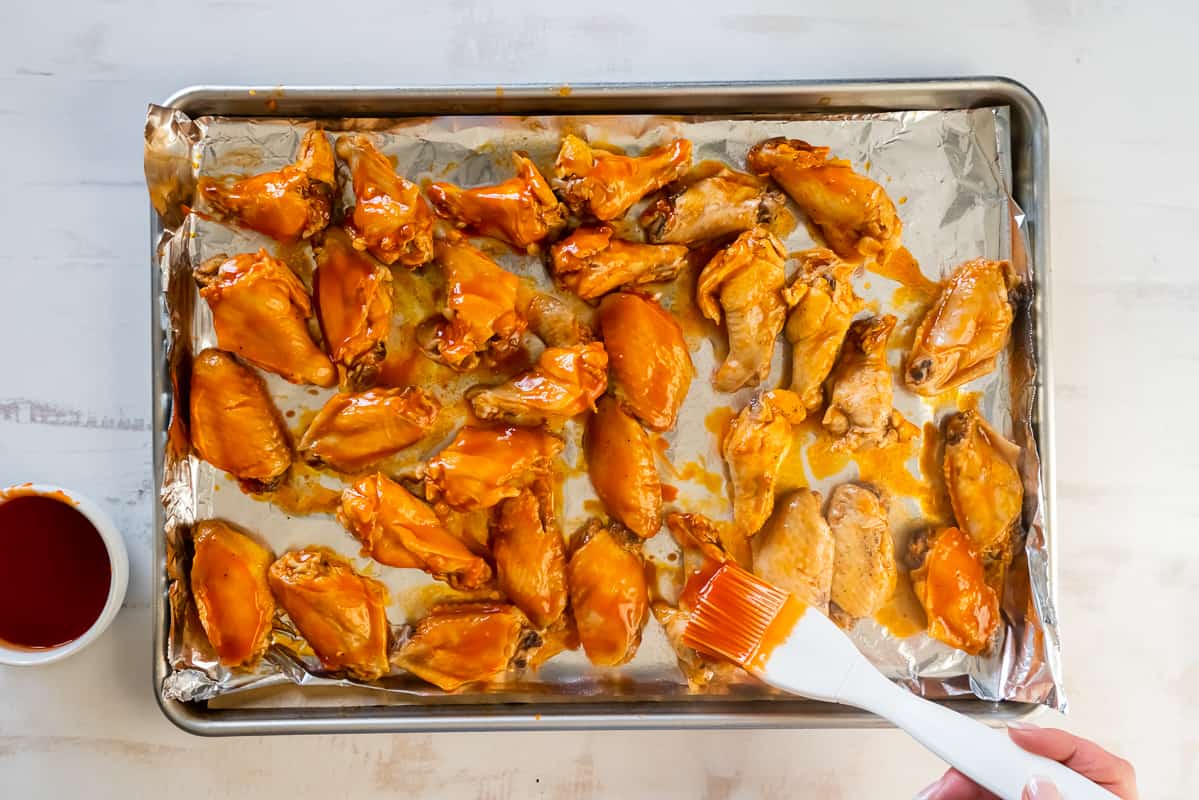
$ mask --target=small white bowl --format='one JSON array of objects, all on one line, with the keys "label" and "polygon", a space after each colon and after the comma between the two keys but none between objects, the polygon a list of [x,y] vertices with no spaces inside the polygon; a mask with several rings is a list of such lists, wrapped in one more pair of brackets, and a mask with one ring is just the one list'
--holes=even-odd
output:
[{"label": "small white bowl", "polygon": [[8,646],[0,641],[0,664],[19,666],[33,666],[61,660],[81,650],[97,639],[108,628],[120,609],[126,593],[129,567],[128,556],[122,536],[111,519],[97,503],[75,492],[54,485],[25,483],[0,490],[0,504],[19,496],[39,495],[68,501],[90,521],[100,535],[106,547],[111,569],[110,585],[105,605],[92,626],[76,639],[53,648],[28,649]]}]

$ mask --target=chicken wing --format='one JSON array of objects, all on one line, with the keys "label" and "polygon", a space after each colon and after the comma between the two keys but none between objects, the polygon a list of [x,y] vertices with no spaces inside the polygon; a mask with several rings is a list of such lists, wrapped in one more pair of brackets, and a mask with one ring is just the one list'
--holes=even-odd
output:
[{"label": "chicken wing", "polygon": [[648,435],[638,422],[610,395],[599,400],[596,411],[588,420],[585,441],[585,449],[589,476],[596,493],[610,515],[642,538],[652,537],[661,527],[662,492],[653,449]]},{"label": "chicken wing", "polygon": [[362,555],[368,555],[383,564],[394,567],[420,569],[460,590],[478,589],[492,578],[491,569],[485,561],[471,552],[460,540],[447,531],[433,510],[397,483],[380,474],[373,474],[343,490],[337,519],[362,545]]},{"label": "chicken wing", "polygon": [[524,612],[537,628],[546,629],[561,618],[567,603],[566,559],[564,542],[554,514],[551,486],[540,485],[501,502],[498,506],[491,534],[491,550],[495,563],[498,585],[508,599]]},{"label": "chicken wing", "polygon": [[376,149],[368,136],[361,134],[344,134],[337,138],[336,153],[350,168],[356,204],[347,214],[346,228],[356,248],[367,250],[376,258],[388,266],[397,262],[414,269],[433,258],[433,216],[417,184],[397,174],[390,161]]},{"label": "chicken wing", "polygon": [[518,175],[497,185],[466,189],[444,182],[433,183],[428,189],[428,195],[437,214],[474,233],[500,239],[522,250],[534,253],[537,244],[561,230],[565,223],[564,209],[548,183],[528,157],[520,153],[513,153],[512,157]]},{"label": "chicken wing", "polygon": [[719,524],[701,514],[672,512],[666,515],[666,524],[672,536],[683,551],[683,568],[685,582],[710,570],[712,563],[718,564],[730,560],[748,566],[751,555],[747,539],[730,524]]},{"label": "chicken wing", "polygon": [[248,667],[257,663],[269,645],[276,605],[267,581],[267,570],[273,560],[272,553],[252,539],[222,521],[207,520],[197,523],[193,536],[194,553],[191,566],[190,584],[201,624],[222,665],[229,667]]},{"label": "chicken wing", "polygon": [[431,430],[441,410],[441,404],[423,389],[405,387],[386,389],[378,388],[355,394],[339,393],[330,398],[313,420],[299,443],[298,452],[307,462],[316,466],[327,465],[338,471],[351,473],[360,471],[420,440]]},{"label": "chicken wing", "polygon": [[1000,621],[998,595],[985,579],[982,559],[968,536],[956,528],[945,528],[936,533],[931,539],[914,542],[920,566],[911,572],[912,587],[927,615],[929,635],[953,647],[976,656],[986,648]]},{"label": "chicken wing", "polygon": [[769,375],[776,340],[783,326],[787,307],[784,297],[786,252],[781,242],[765,228],[760,226],[744,233],[709,261],[700,274],[697,285],[697,302],[703,315],[719,325],[723,308],[729,343],[729,354],[714,375],[713,382],[717,391],[732,392],[746,386],[756,386]]},{"label": "chicken wing", "polygon": [[390,329],[392,308],[391,271],[353,248],[347,235],[339,229],[330,229],[324,236],[322,244],[315,248],[317,267],[313,277],[316,311],[326,349],[333,361],[345,370],[347,376],[346,385],[356,390],[372,384],[386,356],[386,342]]},{"label": "chicken wing", "polygon": [[562,421],[594,408],[595,401],[607,388],[608,356],[601,342],[593,342],[569,347],[551,347],[543,351],[534,367],[499,385],[473,387],[465,394],[477,417],[483,420],[500,421],[524,425],[538,425],[550,421]]},{"label": "chicken wing", "polygon": [[308,547],[285,554],[271,565],[268,574],[269,584],[273,594],[319,659],[324,670],[344,673],[363,681],[375,680],[389,672],[388,646],[389,628],[385,612],[389,594],[381,582],[357,574],[350,563],[330,549],[322,547]]},{"label": "chicken wing", "polygon": [[684,246],[644,244],[615,239],[613,231],[608,225],[592,228],[579,228],[566,238],[551,247],[551,269],[557,282],[584,300],[592,301],[618,288],[674,280],[687,264],[688,249]]},{"label": "chicken wing", "polygon": [[587,324],[578,318],[575,312],[566,302],[550,294],[537,293],[530,298],[525,313],[530,330],[548,347],[569,347],[590,342],[595,339],[595,334]]},{"label": "chicken wing", "polygon": [[640,216],[640,222],[650,242],[688,245],[741,233],[760,225],[769,226],[786,204],[782,193],[770,186],[769,182],[756,176],[734,171],[725,167],[716,172],[689,183],[681,182],[650,204]]},{"label": "chicken wing", "polygon": [[272,257],[263,249],[256,254],[242,254],[229,258],[223,255],[210,259],[197,268],[195,278],[201,287],[200,294],[210,306],[219,346],[225,350],[236,353],[257,366],[278,374],[292,383],[307,383],[329,388],[337,382],[337,373],[329,359],[312,340],[307,321],[312,315],[311,299],[304,285],[286,264]]},{"label": "chicken wing", "polygon": [[734,520],[742,536],[751,537],[758,532],[771,513],[774,505],[774,489],[778,471],[791,449],[793,440],[793,425],[802,421],[805,415],[798,396],[786,390],[779,389],[755,395],[732,420],[722,442],[722,453],[728,466],[731,480]]},{"label": "chicken wing", "polygon": [[688,392],[694,370],[683,333],[675,318],[655,301],[638,295],[623,292],[606,296],[598,310],[598,324],[609,358],[615,395],[626,408],[653,431],[666,431],[674,428],[680,408]]},{"label": "chicken wing", "polygon": [[521,647],[525,621],[517,609],[509,605],[485,602],[440,605],[418,623],[413,634],[401,647],[396,657],[397,665],[447,692],[456,690],[466,684],[488,680],[507,669]]},{"label": "chicken wing", "polygon": [[982,376],[994,369],[998,355],[1007,345],[1014,316],[1010,294],[1019,282],[1009,262],[975,259],[959,266],[943,287],[939,296],[917,330],[905,375],[905,382],[911,391],[924,395],[934,395]]},{"label": "chicken wing", "polygon": [[839,439],[833,445],[834,449],[853,451],[907,440],[916,435],[916,428],[893,409],[893,385],[886,352],[887,341],[896,323],[894,315],[860,319],[851,325],[839,358],[831,373],[828,406],[822,421],[824,428]]},{"label": "chicken wing", "polygon": [[855,292],[849,277],[855,267],[840,260],[831,250],[818,249],[802,253],[802,268],[797,278],[787,290],[787,300],[793,307],[788,316],[784,330],[785,337],[792,346],[792,367],[791,390],[797,394],[808,412],[818,411],[823,402],[822,386],[831,371],[854,317],[865,305]]},{"label": "chicken wing", "polygon": [[830,497],[827,520],[835,545],[833,573],[830,593],[832,618],[844,627],[851,627],[854,620],[873,615],[890,599],[897,585],[897,570],[893,541],[888,522],[889,502],[880,491],[863,485],[843,484],[835,488]]},{"label": "chicken wing", "polygon": [[571,609],[581,643],[591,663],[597,666],[615,666],[628,662],[637,651],[648,614],[649,594],[641,557],[623,529],[606,527],[592,518],[576,536],[568,567]]},{"label": "chicken wing", "polygon": [[260,376],[227,353],[211,348],[201,352],[194,360],[190,384],[190,420],[191,442],[197,455],[218,469],[229,472],[251,491],[267,491],[276,487],[292,463],[292,452],[283,422]]},{"label": "chicken wing", "polygon": [[502,352],[519,346],[520,336],[528,324],[517,310],[518,278],[506,271],[480,251],[463,241],[438,240],[435,245],[435,256],[445,275],[447,324],[441,326],[436,339],[436,357],[455,369],[469,369],[478,363],[478,355],[489,349]]},{"label": "chicken wing", "polygon": [[639,157],[629,157],[594,148],[576,136],[568,135],[564,138],[556,163],[555,184],[570,209],[580,218],[593,217],[601,221],[610,221],[621,217],[641,198],[681,177],[690,167],[692,145],[687,139],[676,139],[652,149]]},{"label": "chicken wing", "polygon": [[829,148],[813,146],[800,140],[776,138],[756,144],[747,155],[747,168],[760,175],[770,175],[820,229],[830,247],[842,258],[859,262],[865,255],[883,263],[891,253],[900,247],[902,226],[894,205],[880,184],[855,172],[848,161],[829,157]]},{"label": "chicken wing", "polygon": [[1023,499],[1023,486],[1018,467],[1021,449],[994,430],[974,411],[965,411],[950,417],[945,424],[944,475],[955,517],[961,530],[968,535],[985,560],[1006,563],[1011,557],[1015,537],[1021,526]]},{"label": "chicken wing", "polygon": [[436,455],[426,466],[426,496],[430,501],[463,511],[493,507],[503,499],[516,496],[536,479],[548,473],[564,445],[561,440],[540,429],[520,427],[480,427],[466,426],[460,430],[454,440]]},{"label": "chicken wing", "polygon": [[820,493],[804,488],[795,491],[782,498],[778,508],[760,532],[752,539],[754,572],[765,580],[786,590],[806,605],[817,608],[827,614],[831,591],[835,559],[835,543],[830,527],[822,515],[823,498]]},{"label": "chicken wing", "polygon": [[281,241],[290,243],[313,235],[326,227],[329,222],[335,185],[335,172],[333,152],[323,131],[314,129],[306,132],[300,143],[300,153],[296,162],[278,171],[263,173],[229,183],[202,176],[198,183],[198,191],[216,215]]}]

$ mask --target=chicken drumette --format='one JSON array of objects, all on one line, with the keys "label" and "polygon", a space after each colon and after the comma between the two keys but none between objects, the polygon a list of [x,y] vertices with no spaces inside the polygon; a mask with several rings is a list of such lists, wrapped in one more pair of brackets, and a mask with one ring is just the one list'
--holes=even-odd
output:
[{"label": "chicken drumette", "polygon": [[851,325],[839,358],[831,373],[828,406],[822,421],[824,428],[839,439],[834,444],[835,449],[854,451],[908,440],[917,434],[917,429],[893,408],[893,385],[886,352],[887,341],[896,323],[894,315],[860,319]]},{"label": "chicken drumette", "polygon": [[500,421],[524,425],[536,425],[551,421],[562,421],[594,408],[595,401],[607,388],[608,357],[602,343],[594,342],[570,347],[550,347],[543,351],[534,367],[497,386],[475,386],[466,395],[477,417],[489,421]]},{"label": "chicken drumette", "polygon": [[679,245],[659,245],[630,242],[615,238],[612,228],[606,226],[591,228],[580,228],[551,248],[551,268],[557,282],[584,300],[592,301],[618,288],[673,280],[686,265],[688,252],[686,247]]},{"label": "chicken drumette", "polygon": [[793,444],[793,425],[803,420],[805,414],[797,396],[786,390],[779,389],[755,395],[732,420],[722,442],[722,452],[729,468],[733,499],[734,520],[742,536],[748,538],[757,533],[771,513],[774,505],[774,488],[778,472]]},{"label": "chicken drumette", "polygon": [[783,195],[766,180],[756,176],[722,168],[716,172],[691,181],[685,180],[667,189],[666,194],[650,204],[639,218],[649,241],[657,243],[692,244],[741,233],[760,225],[769,226],[785,205]]},{"label": "chicken drumette", "polygon": [[690,166],[692,144],[687,139],[677,139],[652,149],[638,157],[629,157],[594,148],[577,136],[567,135],[563,140],[556,164],[555,183],[571,210],[580,218],[593,217],[601,221],[610,221],[621,217],[641,198],[682,176]]},{"label": "chicken drumette", "polygon": [[818,410],[823,402],[822,386],[830,373],[855,315],[865,305],[853,290],[850,278],[854,266],[841,261],[831,250],[819,249],[803,253],[801,271],[786,293],[792,307],[784,328],[785,337],[792,346],[792,367],[791,390],[797,394],[808,413]]}]

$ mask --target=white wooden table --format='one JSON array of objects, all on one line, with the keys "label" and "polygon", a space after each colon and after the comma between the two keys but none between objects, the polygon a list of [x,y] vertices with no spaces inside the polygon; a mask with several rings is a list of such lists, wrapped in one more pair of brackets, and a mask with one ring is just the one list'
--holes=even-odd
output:
[{"label": "white wooden table", "polygon": [[63,483],[103,501],[126,535],[133,565],[128,600],[113,629],[84,655],[38,671],[0,667],[0,797],[125,797],[170,787],[170,798],[238,796],[378,797],[906,797],[940,774],[939,762],[896,731],[484,734],[205,740],[180,733],[159,715],[150,684],[151,477],[147,205],[141,172],[141,130],[146,104],[191,83],[482,83],[753,79],[1005,74],[1026,82],[1046,104],[1051,122],[1053,287],[1062,598],[1070,718],[1052,721],[1097,739],[1136,762],[1146,798],[1191,797],[1199,779],[1199,437],[1192,413],[1199,388],[1199,270],[1196,266],[1199,166],[1195,154],[1198,4],[1184,0],[1139,5],[1116,0],[867,3],[696,2],[682,20],[648,2],[587,4],[453,1],[406,12],[403,3],[316,4],[218,0],[189,4],[128,0],[2,3],[0,19],[0,484],[33,479]]}]

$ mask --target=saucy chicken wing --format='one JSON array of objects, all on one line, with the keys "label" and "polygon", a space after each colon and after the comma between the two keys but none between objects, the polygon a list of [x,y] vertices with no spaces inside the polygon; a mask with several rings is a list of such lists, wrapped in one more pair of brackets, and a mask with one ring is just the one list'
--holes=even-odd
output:
[{"label": "saucy chicken wing", "polygon": [[953,647],[975,656],[986,649],[1000,621],[998,594],[986,581],[982,559],[968,536],[956,528],[944,528],[927,541],[914,542],[920,563],[919,567],[911,572],[912,587],[927,615],[929,635]]},{"label": "saucy chicken wing", "polygon": [[601,342],[593,342],[569,347],[550,347],[543,351],[534,367],[499,385],[471,387],[466,396],[478,418],[489,421],[500,421],[524,425],[536,425],[551,421],[564,420],[594,408],[595,401],[607,388],[608,356]]},{"label": "saucy chicken wing", "polygon": [[697,285],[697,302],[703,315],[719,325],[723,311],[728,335],[729,353],[714,375],[713,382],[716,389],[723,392],[733,392],[745,386],[756,386],[769,375],[776,340],[783,327],[787,307],[784,297],[786,252],[781,242],[764,227],[758,227],[744,233],[709,261],[700,274]]},{"label": "saucy chicken wing", "polygon": [[436,340],[436,357],[455,369],[468,369],[477,364],[479,355],[489,349],[502,352],[517,347],[527,323],[517,310],[518,278],[502,268],[480,251],[463,241],[438,240],[435,245],[435,256],[445,275],[447,324],[440,326]]},{"label": "saucy chicken wing", "polygon": [[528,617],[537,628],[544,629],[557,622],[562,615],[568,600],[567,588],[565,544],[555,517],[552,500],[552,488],[547,485],[537,485],[499,503],[491,533],[491,550],[495,564],[498,584],[503,594]]},{"label": "saucy chicken wing", "polygon": [[444,182],[433,183],[428,189],[428,195],[437,214],[475,233],[500,239],[522,250],[534,252],[538,243],[557,233],[565,224],[564,209],[548,183],[530,159],[521,153],[513,153],[512,157],[518,175],[497,185],[466,189]]},{"label": "saucy chicken wing", "polygon": [[683,332],[674,317],[655,301],[638,295],[623,292],[606,296],[598,309],[598,325],[610,360],[611,376],[616,398],[652,431],[666,431],[674,428],[680,408],[688,392],[694,370]]},{"label": "saucy chicken wing", "polygon": [[808,412],[818,411],[824,401],[822,387],[832,369],[854,317],[865,305],[855,293],[850,278],[854,266],[841,261],[831,250],[817,249],[803,253],[801,271],[787,291],[789,304],[793,305],[784,328],[785,337],[792,346],[792,367],[791,390],[797,394]]},{"label": "saucy chicken wing", "polygon": [[661,523],[662,492],[653,449],[648,435],[638,422],[622,408],[615,398],[607,396],[599,400],[596,411],[588,420],[585,439],[585,449],[589,476],[596,493],[610,515],[642,538],[649,538],[659,531]]},{"label": "saucy chicken wing", "polygon": [[824,428],[839,439],[833,445],[834,449],[853,451],[907,440],[916,435],[916,428],[893,409],[893,385],[886,352],[887,341],[896,323],[894,315],[861,319],[851,324],[839,358],[831,373],[828,406],[822,421]]},{"label": "saucy chicken wing", "polygon": [[521,490],[551,470],[553,461],[564,447],[563,441],[540,429],[508,426],[492,427],[465,426],[460,430],[454,440],[437,454],[426,466],[426,496],[430,501],[462,511],[490,508],[506,498],[517,496]]},{"label": "saucy chicken wing", "polygon": [[960,265],[944,285],[938,298],[919,326],[907,364],[905,381],[909,389],[923,395],[934,395],[982,376],[994,369],[998,355],[1007,345],[1014,316],[1010,293],[1019,284],[1009,262],[976,259]]},{"label": "saucy chicken wing", "polygon": [[805,415],[798,396],[786,390],[779,389],[755,395],[732,420],[722,442],[722,452],[729,469],[733,500],[733,516],[740,533],[747,538],[756,534],[770,515],[774,505],[774,488],[779,469],[790,451],[793,440],[793,425],[802,421]]},{"label": "saucy chicken wing", "polygon": [[669,243],[688,245],[741,233],[760,225],[769,226],[785,205],[783,195],[762,178],[724,168],[689,183],[681,182],[674,187],[668,187],[667,193],[649,205],[641,215],[640,222],[650,242]]},{"label": "saucy chicken wing", "polygon": [[507,669],[521,645],[525,622],[520,612],[511,605],[487,602],[438,605],[418,623],[412,635],[401,647],[396,656],[397,665],[447,692],[454,691],[466,684],[488,680]]},{"label": "saucy chicken wing", "polygon": [[368,136],[361,134],[344,134],[337,138],[336,153],[350,168],[355,200],[354,208],[347,212],[346,228],[356,249],[365,249],[381,262],[390,265],[397,262],[414,269],[433,258],[433,216],[417,184],[397,174],[390,161],[376,149]]},{"label": "saucy chicken wing", "polygon": [[335,172],[333,152],[323,131],[314,129],[306,132],[300,143],[300,152],[297,161],[281,170],[259,174],[230,183],[202,176],[198,183],[198,191],[216,215],[284,242],[294,242],[301,238],[307,238],[325,228],[329,222],[335,185]]},{"label": "saucy chicken wing", "polygon": [[194,553],[191,566],[191,590],[202,626],[222,665],[229,667],[247,667],[257,663],[269,645],[276,605],[267,580],[267,571],[273,559],[272,554],[253,539],[221,521],[207,520],[197,523],[193,536]]},{"label": "saucy chicken wing", "polygon": [[890,599],[897,585],[897,570],[893,541],[888,522],[889,501],[881,492],[871,487],[854,484],[842,484],[835,488],[830,497],[827,520],[835,545],[833,573],[830,593],[832,618],[844,627],[850,627],[856,619],[872,616]]},{"label": "saucy chicken wing", "polygon": [[251,491],[267,491],[276,487],[292,463],[292,453],[285,427],[261,377],[226,352],[210,348],[201,352],[194,360],[190,384],[190,421],[191,443],[197,455],[218,469],[230,473]]},{"label": "saucy chicken wing", "polygon": [[944,477],[956,520],[960,529],[967,534],[984,559],[1005,563],[1010,559],[1015,536],[1020,529],[1023,503],[1023,484],[1018,468],[1021,448],[1003,437],[973,411],[965,411],[950,417],[945,424]]},{"label": "saucy chicken wing", "polygon": [[460,590],[477,589],[489,581],[492,575],[491,568],[445,528],[431,508],[399,484],[379,473],[363,478],[343,491],[337,516],[339,521],[363,545],[361,553],[391,567],[420,569]]},{"label": "saucy chicken wing", "polygon": [[357,389],[372,384],[386,356],[386,342],[390,328],[392,308],[391,271],[353,248],[346,234],[338,229],[331,229],[325,234],[322,244],[315,248],[317,267],[313,277],[316,311],[326,349],[332,360],[345,371],[348,386]]},{"label": "saucy chicken wing", "polygon": [[388,646],[389,628],[385,612],[389,594],[381,582],[357,574],[350,563],[330,549],[322,547],[307,547],[285,554],[271,565],[268,574],[269,584],[273,594],[327,671],[342,672],[363,681],[375,680],[389,672]]},{"label": "saucy chicken wing", "polygon": [[687,139],[677,139],[647,151],[640,157],[629,157],[594,148],[577,136],[567,135],[563,140],[557,160],[555,185],[572,211],[581,218],[592,217],[601,221],[610,221],[621,217],[641,198],[682,176],[690,167],[692,145]]},{"label": "saucy chicken wing", "polygon": [[596,666],[615,666],[628,662],[637,651],[649,608],[649,594],[641,556],[623,529],[606,527],[593,518],[576,536],[568,567],[571,611],[577,627],[579,638],[589,660]]},{"label": "saucy chicken wing", "polygon": [[311,299],[304,285],[285,263],[272,257],[263,249],[254,254],[245,253],[233,257],[217,256],[205,262],[196,270],[195,277],[201,287],[200,293],[211,309],[214,327],[220,348],[236,353],[255,365],[279,375],[293,383],[307,383],[329,388],[337,382],[337,373],[329,359],[311,338],[307,321],[312,315]]},{"label": "saucy chicken wing", "polygon": [[842,258],[859,262],[864,255],[882,262],[900,246],[902,226],[894,205],[880,184],[854,171],[850,162],[829,157],[829,148],[813,146],[802,140],[775,138],[756,144],[747,154],[747,166],[752,172],[772,177],[820,229],[830,247]]},{"label": "saucy chicken wing", "polygon": [[362,470],[420,440],[431,430],[441,410],[440,403],[421,388],[405,387],[388,389],[378,388],[355,394],[339,393],[330,398],[313,420],[299,443],[298,452],[307,462],[316,466],[327,465],[338,471],[350,473]]},{"label": "saucy chicken wing", "polygon": [[782,498],[777,509],[753,540],[753,571],[765,580],[788,591],[803,603],[828,613],[835,559],[835,542],[830,528],[822,514],[823,499],[820,493],[803,487]]},{"label": "saucy chicken wing", "polygon": [[614,237],[614,231],[606,225],[593,228],[578,228],[571,235],[551,247],[551,268],[556,281],[582,299],[592,301],[620,287],[628,287],[673,280],[686,267],[688,251],[685,246],[648,244],[625,241]]}]

